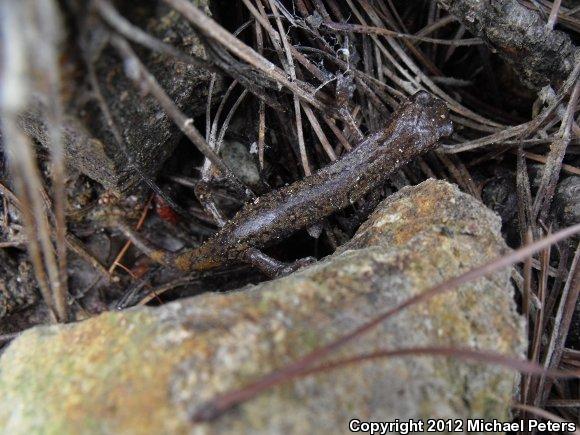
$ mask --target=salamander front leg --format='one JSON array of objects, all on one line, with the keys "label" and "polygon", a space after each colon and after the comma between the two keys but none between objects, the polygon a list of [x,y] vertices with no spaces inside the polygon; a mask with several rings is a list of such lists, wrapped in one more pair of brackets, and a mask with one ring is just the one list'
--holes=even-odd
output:
[{"label": "salamander front leg", "polygon": [[295,261],[291,263],[285,263],[277,260],[267,255],[261,251],[255,248],[249,248],[246,253],[245,261],[255,267],[265,274],[273,278],[287,275],[303,267],[307,266],[316,262],[315,257],[307,257]]}]

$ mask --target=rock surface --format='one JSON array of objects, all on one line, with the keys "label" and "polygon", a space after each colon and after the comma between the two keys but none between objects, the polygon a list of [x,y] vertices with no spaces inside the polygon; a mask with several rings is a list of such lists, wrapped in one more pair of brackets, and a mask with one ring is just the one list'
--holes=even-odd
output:
[{"label": "rock surface", "polygon": [[580,57],[580,49],[576,47],[569,36],[564,32],[547,28],[545,19],[535,11],[527,8],[516,0],[496,0],[492,2],[477,0],[438,0],[438,3],[456,17],[471,33],[481,38],[492,51],[500,56],[517,71],[525,85],[533,89],[539,89],[549,84],[556,87],[568,77]]},{"label": "rock surface", "polygon": [[[0,358],[0,425],[7,434],[51,433],[58,434],[99,433],[347,433],[349,419],[384,420],[439,417],[507,419],[516,374],[496,366],[463,363],[450,358],[416,357],[377,360],[305,378],[274,388],[208,424],[193,425],[188,418],[198,405],[216,394],[243,385],[349,331],[383,311],[432,286],[507,251],[500,234],[500,219],[478,202],[448,183],[430,180],[416,187],[406,188],[384,201],[348,244],[333,255],[291,276],[225,294],[207,294],[163,306],[108,313],[78,324],[33,328],[14,341]],[[507,269],[404,311],[339,352],[341,356],[377,349],[429,345],[469,346],[522,357],[525,347],[523,322],[516,312]]]},{"label": "rock surface", "polygon": [[557,228],[563,228],[574,225],[580,222],[580,176],[570,176],[565,178],[558,184],[552,206],[553,213]]},{"label": "rock surface", "polygon": [[[101,29],[102,23],[88,11],[80,9],[74,13],[79,17],[87,18],[82,27],[91,27],[92,31],[82,44],[96,52],[94,64],[96,76],[104,99],[132,157],[145,173],[154,176],[173,151],[181,136],[179,129],[167,116],[153,97],[143,94],[126,76],[123,64],[116,51],[104,41],[105,32]],[[75,72],[63,79],[66,86],[63,97],[67,106],[64,122],[64,138],[68,162],[83,173],[102,184],[107,188],[118,192],[125,190],[141,180],[135,170],[128,168],[127,161],[116,141],[95,99],[87,97],[87,89],[91,89],[83,61],[79,57],[80,48],[70,41],[65,53],[70,64],[65,69]],[[210,77],[209,71],[177,61],[173,58],[136,46],[140,58],[174,102],[189,116],[194,117],[205,113]],[[124,5],[120,2],[122,16],[152,35],[176,47],[186,53],[204,57],[205,50],[187,21],[176,12],[163,3],[145,2]],[[43,105],[41,97],[21,119],[21,125],[25,131],[45,146],[49,143]],[[210,15],[209,0],[195,0],[195,4]],[[220,92],[222,81],[218,79],[213,92]]]}]

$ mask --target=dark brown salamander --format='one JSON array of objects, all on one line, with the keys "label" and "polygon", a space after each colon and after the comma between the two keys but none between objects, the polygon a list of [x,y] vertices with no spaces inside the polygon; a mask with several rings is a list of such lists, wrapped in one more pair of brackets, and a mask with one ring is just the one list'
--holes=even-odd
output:
[{"label": "dark brown salamander", "polygon": [[336,161],[304,179],[264,195],[246,205],[222,228],[199,247],[176,254],[160,250],[152,249],[135,234],[123,227],[126,234],[141,249],[154,260],[186,272],[206,270],[231,263],[242,262],[249,263],[272,275],[287,273],[307,263],[303,260],[289,266],[263,254],[260,249],[274,244],[298,230],[310,227],[335,212],[362,198],[365,194],[384,183],[391,174],[416,157],[435,147],[440,138],[451,135],[453,129],[446,104],[424,91],[420,91],[403,103],[393,115],[385,128],[370,135],[360,142],[356,148]]}]

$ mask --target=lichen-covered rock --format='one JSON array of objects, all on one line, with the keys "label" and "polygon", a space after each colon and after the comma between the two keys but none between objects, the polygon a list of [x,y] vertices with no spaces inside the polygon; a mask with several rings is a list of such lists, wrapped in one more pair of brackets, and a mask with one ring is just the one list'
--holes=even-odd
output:
[{"label": "lichen-covered rock", "polygon": [[[478,418],[506,420],[516,375],[508,370],[484,364],[468,364],[451,358],[421,357],[382,359],[303,378],[269,390],[210,423],[192,424],[189,417],[198,406],[218,393],[240,387],[361,325],[377,314],[438,283],[507,252],[500,234],[500,219],[475,200],[448,183],[431,180],[403,190],[383,202],[353,238],[335,254],[291,276],[225,294],[207,294],[158,307],[104,314],[79,324],[35,328],[23,334],[10,345],[0,359],[0,425],[7,434],[51,433],[56,434],[102,433],[348,433],[349,419],[390,421],[424,418]],[[468,346],[521,357],[525,348],[524,324],[515,309],[508,269],[462,286],[457,289],[406,310],[340,351],[334,358],[377,349],[432,345]]]}]

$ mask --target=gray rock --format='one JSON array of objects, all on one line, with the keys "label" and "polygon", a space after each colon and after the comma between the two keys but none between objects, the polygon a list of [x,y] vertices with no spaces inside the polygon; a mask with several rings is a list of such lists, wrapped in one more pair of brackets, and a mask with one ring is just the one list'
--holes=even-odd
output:
[{"label": "gray rock", "polygon": [[230,167],[235,174],[244,184],[254,187],[260,185],[261,179],[256,160],[251,154],[247,146],[235,140],[226,141],[221,151],[221,155],[228,167]]},{"label": "gray rock", "polygon": [[[48,433],[69,434],[90,433],[348,433],[348,421],[353,418],[384,421],[435,418],[463,418],[508,419],[509,406],[517,376],[509,370],[485,364],[468,364],[451,358],[423,357],[380,359],[296,380],[269,390],[208,424],[193,424],[188,417],[200,404],[218,394],[244,385],[342,335],[405,299],[508,251],[500,235],[500,218],[449,183],[430,180],[416,187],[405,188],[382,203],[352,239],[335,254],[290,276],[225,294],[207,294],[155,308],[143,307],[124,312],[107,313],[78,324],[33,328],[12,342],[0,359],[0,426],[9,434]],[[435,345],[468,346],[523,358],[526,342],[522,318],[516,313],[509,270],[502,270],[406,310],[338,352],[337,357],[386,348]]]}]

